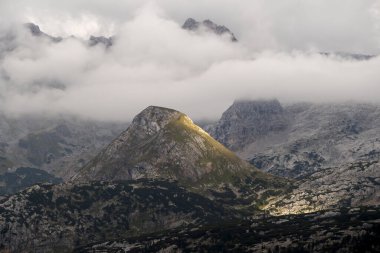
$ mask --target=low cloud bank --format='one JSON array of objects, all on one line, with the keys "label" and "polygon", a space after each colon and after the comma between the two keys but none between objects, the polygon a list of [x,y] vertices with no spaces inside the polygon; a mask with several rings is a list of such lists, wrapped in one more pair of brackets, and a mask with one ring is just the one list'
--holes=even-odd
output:
[{"label": "low cloud bank", "polygon": [[312,50],[284,50],[275,47],[258,49],[250,45],[240,30],[237,35],[240,43],[231,43],[229,39],[212,34],[191,32],[181,29],[181,24],[173,13],[173,8],[166,7],[164,0],[162,6],[151,4],[138,7],[131,17],[112,26],[116,33],[114,46],[107,49],[101,45],[90,47],[84,40],[77,38],[67,38],[59,43],[53,43],[46,38],[34,37],[22,27],[15,25],[3,25],[0,50],[0,107],[3,112],[12,115],[39,113],[55,114],[60,113],[68,113],[101,120],[129,120],[137,113],[148,105],[157,105],[175,108],[189,114],[194,119],[217,118],[237,98],[278,98],[283,101],[340,102],[350,100],[379,103],[380,89],[380,57],[375,57],[369,60],[361,61],[332,55],[328,57],[318,53],[320,49]]}]

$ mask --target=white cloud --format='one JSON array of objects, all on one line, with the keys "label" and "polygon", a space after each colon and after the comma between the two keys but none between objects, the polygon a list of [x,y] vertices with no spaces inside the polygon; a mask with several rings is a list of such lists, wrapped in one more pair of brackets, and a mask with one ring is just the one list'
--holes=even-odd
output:
[{"label": "white cloud", "polygon": [[[346,51],[375,53],[378,49],[378,24],[376,1],[317,1],[298,1],[294,0],[274,1],[231,1],[227,0],[191,1],[111,1],[95,1],[87,9],[84,1],[71,1],[53,4],[45,0],[36,0],[34,5],[21,6],[25,1],[1,3],[2,10],[18,9],[15,16],[38,20],[42,29],[55,35],[74,34],[85,37],[91,34],[113,32],[117,34],[115,45],[108,50],[101,47],[88,47],[82,40],[68,39],[58,44],[32,37],[26,32],[17,32],[17,38],[11,43],[18,44],[17,49],[7,53],[0,60],[0,103],[1,109],[11,114],[30,113],[71,113],[99,119],[116,120],[130,119],[143,108],[152,104],[171,107],[184,111],[194,118],[214,118],[219,116],[233,100],[240,98],[278,98],[284,101],[336,101],[355,100],[377,102],[380,90],[379,57],[366,61],[353,61],[330,57],[324,57],[318,54],[304,51]],[[211,34],[197,34],[182,30],[179,26],[189,15],[199,19],[210,18],[231,28],[237,35],[240,43],[232,43],[227,39]]]}]

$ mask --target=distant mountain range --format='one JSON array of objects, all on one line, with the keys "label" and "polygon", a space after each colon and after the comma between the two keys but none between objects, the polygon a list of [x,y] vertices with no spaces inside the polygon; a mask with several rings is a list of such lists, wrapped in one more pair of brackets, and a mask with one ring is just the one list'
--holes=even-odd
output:
[{"label": "distant mountain range", "polygon": [[0,174],[17,169],[19,167],[30,167],[42,169],[64,179],[70,178],[99,151],[128,126],[128,122],[104,122],[89,120],[84,120],[71,116],[54,117],[30,116],[10,117],[0,113]]},{"label": "distant mountain range", "polygon": [[[373,104],[357,104],[353,103],[339,104],[317,104],[301,103],[282,106],[277,100],[261,100],[257,101],[237,101],[226,111],[218,122],[206,128],[212,136],[236,152],[243,158],[249,161],[258,168],[275,175],[298,179],[298,187],[281,201],[276,200],[272,206],[278,213],[290,213],[324,209],[334,207],[380,204],[380,106]],[[282,208],[285,202],[288,210]]]},{"label": "distant mountain range", "polygon": [[[191,32],[204,33],[210,33],[215,34],[222,37],[227,36],[233,42],[238,42],[238,40],[234,34],[230,29],[223,25],[219,25],[208,19],[200,22],[192,18],[188,18],[182,25],[182,29],[187,30]],[[337,57],[346,60],[355,60],[360,61],[369,60],[377,56],[376,55],[342,52],[320,52],[319,54],[323,56],[330,57]],[[117,39],[117,35],[109,37],[103,36],[95,36],[91,35],[87,41],[83,41],[90,47],[100,45],[106,48],[110,48],[116,43]],[[51,42],[58,43],[64,40],[66,38],[52,36],[42,31],[38,25],[31,23],[25,23],[25,28],[30,31],[33,36],[44,38],[50,40]],[[69,38],[75,38],[73,35]]]},{"label": "distant mountain range", "polygon": [[[233,33],[226,27],[218,25],[213,22],[209,20],[204,20],[202,23],[198,22],[191,18],[188,18],[182,26],[183,30],[195,31],[199,31],[210,32],[220,36],[228,35],[231,39],[231,41],[236,42],[237,40]],[[42,38],[47,39],[53,43],[57,43],[62,42],[66,38],[52,36],[42,31],[39,26],[33,23],[27,23],[23,25],[33,36]],[[89,46],[94,46],[101,45],[107,48],[112,47],[117,39],[117,35],[109,37],[101,36],[95,36],[91,35],[89,39],[85,43]],[[80,39],[73,36],[69,38],[73,38]]]}]

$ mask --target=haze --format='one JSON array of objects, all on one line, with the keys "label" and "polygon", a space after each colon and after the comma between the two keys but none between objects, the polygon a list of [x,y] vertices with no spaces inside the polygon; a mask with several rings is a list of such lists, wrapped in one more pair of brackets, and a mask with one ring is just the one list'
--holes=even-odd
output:
[{"label": "haze", "polygon": [[[174,0],[151,1],[83,0],[58,1],[36,0],[1,0],[0,8],[0,110],[8,115],[41,114],[72,114],[99,120],[129,120],[142,109],[150,105],[159,105],[181,110],[195,119],[216,118],[236,99],[278,98],[282,101],[338,102],[351,101],[379,103],[380,85],[380,56],[361,61],[334,56],[323,56],[319,52],[340,52],[373,55],[380,54],[380,1],[374,0],[303,0],[263,1],[257,0],[243,1],[221,0],[196,1]],[[210,19],[216,23],[227,26],[238,37],[239,43],[231,43],[228,38],[206,33],[194,33],[181,29],[181,25],[189,16],[199,20]],[[51,35],[67,37],[62,43],[55,43],[34,37],[21,26],[27,22],[33,22],[40,26],[41,30]],[[116,36],[115,45],[107,49],[102,46],[89,47],[84,41],[91,35]]]}]

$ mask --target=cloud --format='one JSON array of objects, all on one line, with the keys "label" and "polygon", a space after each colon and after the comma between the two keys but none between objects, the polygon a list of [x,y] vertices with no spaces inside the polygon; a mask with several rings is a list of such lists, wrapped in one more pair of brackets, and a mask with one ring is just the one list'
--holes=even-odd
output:
[{"label": "cloud", "polygon": [[[320,51],[378,52],[377,34],[379,22],[376,1],[343,1],[334,0],[327,2],[285,0],[280,3],[273,1],[244,1],[234,2],[226,0],[194,1],[106,1],[92,1],[90,6],[87,1],[66,1],[53,4],[45,0],[32,1],[35,5],[21,5],[26,1],[4,1],[0,6],[8,10],[15,10],[19,20],[30,18],[38,20],[43,30],[54,35],[74,34],[85,39],[89,34],[116,33],[115,45],[107,50],[101,46],[89,47],[82,39],[70,38],[58,43],[34,37],[21,28],[2,28],[13,34],[6,44],[14,50],[0,49],[0,106],[6,113],[14,115],[37,113],[69,113],[102,120],[129,120],[137,113],[148,105],[159,105],[180,109],[196,119],[218,117],[236,98],[278,98],[283,101],[294,101],[337,102],[351,100],[377,102],[380,90],[379,57],[366,61],[356,61],[332,56],[326,57],[316,53]],[[227,25],[238,37],[240,43],[231,43],[228,38],[222,38],[212,34],[200,34],[182,30],[180,25],[189,15],[199,19],[210,18],[221,24]],[[227,8],[234,3],[234,8]]]}]

